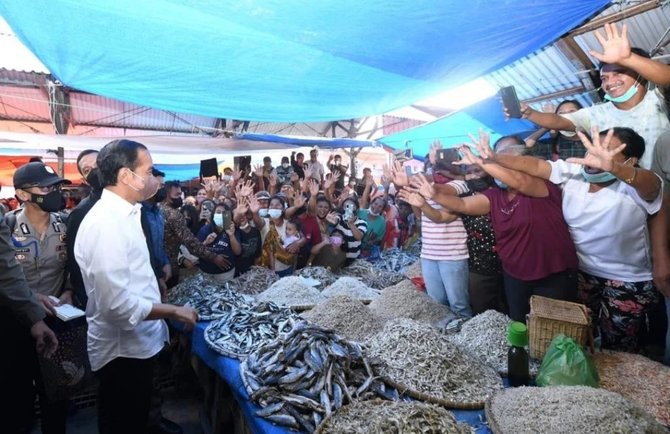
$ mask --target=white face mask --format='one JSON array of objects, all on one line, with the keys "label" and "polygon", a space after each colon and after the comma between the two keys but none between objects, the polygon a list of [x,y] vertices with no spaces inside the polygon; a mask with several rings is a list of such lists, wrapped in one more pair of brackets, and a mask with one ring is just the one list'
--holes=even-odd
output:
[{"label": "white face mask", "polygon": [[282,216],[283,210],[279,209],[269,209],[268,213],[270,218],[276,219]]},{"label": "white face mask", "polygon": [[223,180],[228,182],[232,180],[232,176],[230,175],[223,175]]},{"label": "white face mask", "polygon": [[259,216],[262,217],[267,217],[269,215],[269,211],[268,208],[261,208],[259,211]]},{"label": "white face mask", "polygon": [[213,222],[214,222],[216,226],[221,227],[223,226],[223,214],[222,214],[216,213],[218,214],[214,214],[213,218]]},{"label": "white face mask", "polygon": [[239,228],[242,230],[247,230],[245,229],[249,228],[250,225],[247,221],[246,223],[242,225],[241,224]]},{"label": "white face mask", "polygon": [[286,169],[287,168],[289,167],[289,163],[282,163],[282,167]]}]

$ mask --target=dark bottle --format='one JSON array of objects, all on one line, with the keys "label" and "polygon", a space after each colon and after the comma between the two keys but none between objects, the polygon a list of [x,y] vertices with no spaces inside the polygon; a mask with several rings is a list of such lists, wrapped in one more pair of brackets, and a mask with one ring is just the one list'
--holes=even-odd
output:
[{"label": "dark bottle", "polygon": [[528,343],[528,331],[526,325],[520,322],[513,322],[509,325],[507,338],[510,345],[508,352],[508,376],[509,382],[511,387],[528,386],[530,378],[529,369],[529,355],[525,348]]}]

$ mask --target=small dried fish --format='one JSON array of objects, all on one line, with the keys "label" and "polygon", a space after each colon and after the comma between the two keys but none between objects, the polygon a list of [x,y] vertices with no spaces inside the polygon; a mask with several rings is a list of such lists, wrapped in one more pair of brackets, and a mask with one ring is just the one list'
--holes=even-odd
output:
[{"label": "small dried fish", "polygon": [[332,329],[347,338],[356,341],[362,341],[380,331],[383,327],[382,321],[372,313],[363,303],[348,296],[341,296],[331,297],[325,302],[317,306],[311,310],[301,314],[303,318],[324,328]]},{"label": "small dried fish", "polygon": [[313,287],[307,284],[303,278],[299,276],[288,276],[280,279],[263,292],[257,296],[257,300],[271,302],[281,305],[291,307],[296,307],[313,306],[325,301],[325,297],[321,295],[320,291]]},{"label": "small dried fish", "polygon": [[275,272],[265,267],[256,266],[252,266],[248,271],[229,282],[231,288],[240,293],[252,295],[260,294],[268,288],[279,279],[279,278]]},{"label": "small dried fish", "polygon": [[380,293],[380,291],[369,287],[356,278],[345,276],[340,278],[320,293],[325,297],[329,298],[335,296],[345,295],[361,301],[370,301],[378,297]]},{"label": "small dried fish", "polygon": [[466,424],[458,423],[450,412],[438,406],[417,401],[407,402],[397,402],[374,400],[355,402],[343,407],[323,423],[315,433],[320,434],[337,434],[341,433],[354,434],[382,433],[387,434],[468,434],[474,431]]},{"label": "small dried fish", "polygon": [[[495,369],[502,375],[507,375],[507,358],[509,347],[507,340],[507,329],[512,320],[504,314],[493,310],[488,310],[464,322],[459,333],[448,335],[448,339],[469,354]],[[532,376],[536,375],[541,361],[530,359],[530,372]]]},{"label": "small dried fish", "polygon": [[377,367],[366,360],[360,344],[346,341],[332,331],[301,321],[288,332],[258,348],[242,361],[240,368],[242,380],[252,401],[263,407],[257,414],[278,424],[294,428],[293,421],[304,431],[313,432],[320,421],[348,402],[384,396],[398,400],[398,393],[388,388],[373,372]]},{"label": "small dried fish", "polygon": [[404,317],[423,322],[433,325],[441,321],[450,316],[454,316],[450,309],[446,306],[436,302],[426,294],[417,290],[413,283],[407,279],[382,291],[380,296],[369,305],[370,310],[375,314],[384,320],[393,320]]},{"label": "small dried fish", "polygon": [[225,356],[235,358],[242,358],[263,344],[276,338],[279,334],[290,330],[299,318],[294,313],[287,309],[281,308],[272,303],[259,303],[252,306],[235,307],[218,319],[209,324],[205,331],[205,340],[212,349]]},{"label": "small dried fish", "polygon": [[201,272],[199,272],[194,275],[184,280],[168,291],[167,300],[170,304],[182,305],[187,303],[192,296],[199,294],[208,294],[218,289],[221,286],[211,278]]},{"label": "small dried fish", "polygon": [[380,255],[380,259],[373,262],[373,266],[378,269],[384,271],[401,272],[404,268],[413,264],[416,262],[419,256],[397,248],[382,250]]},{"label": "small dried fish", "polygon": [[653,415],[659,421],[665,425],[670,427],[670,368],[638,354],[610,351],[597,351],[593,356],[593,360],[598,372],[601,388],[618,393],[641,407]]},{"label": "small dried fish", "polygon": [[372,288],[378,289],[382,289],[395,284],[401,281],[405,278],[402,274],[394,271],[377,269],[373,263],[362,259],[358,259],[348,266],[342,269],[340,273],[341,276],[345,276],[354,277],[360,279],[363,283]]},{"label": "small dried fish", "polygon": [[501,434],[570,433],[585,433],[600,434],[625,433],[667,434],[667,429],[645,411],[616,393],[604,390],[581,386],[556,386],[552,387],[523,387],[506,389],[497,393],[487,404],[487,413],[495,422]]},{"label": "small dried fish", "polygon": [[321,290],[331,285],[336,281],[338,277],[325,267],[317,266],[310,266],[299,270],[299,276],[310,279],[315,279],[321,282],[321,285],[317,287]]},{"label": "small dried fish", "polygon": [[483,406],[487,398],[503,387],[502,380],[495,370],[481,363],[476,359],[469,356],[449,341],[437,329],[409,319],[402,319],[395,321],[389,321],[382,331],[370,338],[367,342],[370,356],[379,358],[385,364],[380,367],[380,373],[407,389],[407,393],[413,396],[422,395],[436,402],[449,402],[460,405]]}]

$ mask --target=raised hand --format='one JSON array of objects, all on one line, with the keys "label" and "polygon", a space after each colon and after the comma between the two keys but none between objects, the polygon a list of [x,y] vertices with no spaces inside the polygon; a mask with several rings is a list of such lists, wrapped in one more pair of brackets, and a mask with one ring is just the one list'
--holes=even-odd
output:
[{"label": "raised hand", "polygon": [[473,154],[469,146],[464,145],[458,148],[459,152],[463,157],[459,160],[454,162],[451,164],[458,165],[480,165],[484,164],[482,158],[477,156]]},{"label": "raised hand", "polygon": [[337,213],[333,211],[326,216],[326,221],[327,221],[332,224],[335,225],[339,223],[339,217]]},{"label": "raised hand", "polygon": [[242,177],[242,173],[241,171],[236,169],[236,170],[233,171],[232,176],[232,180],[233,182],[237,182]]},{"label": "raised hand", "polygon": [[[432,198],[435,194],[435,190],[433,186],[426,178],[423,174],[420,173],[412,178],[411,184],[412,188],[416,189],[416,192],[422,195],[425,199]],[[400,190],[402,191],[406,189]]]},{"label": "raised hand", "polygon": [[315,196],[318,194],[319,190],[319,183],[315,180],[314,179],[310,179],[308,189],[310,193],[310,195]]},{"label": "raised hand", "polygon": [[302,193],[296,194],[294,192],[294,196],[293,205],[294,207],[299,208],[303,207],[305,204],[305,198]]},{"label": "raised hand", "polygon": [[249,199],[246,197],[242,197],[242,198],[238,200],[238,204],[236,208],[234,210],[234,214],[237,215],[244,215],[248,209],[248,205]]},{"label": "raised hand", "polygon": [[236,187],[235,194],[238,201],[239,201],[243,198],[249,197],[253,195],[253,182],[249,181],[245,182],[237,185]]},{"label": "raised hand", "polygon": [[272,186],[276,187],[276,186],[278,183],[278,178],[276,174],[275,173],[271,173],[269,177],[269,185]]},{"label": "raised hand", "polygon": [[412,206],[419,208],[426,204],[425,198],[418,192],[407,188],[404,188],[398,192],[398,198],[406,202]]},{"label": "raised hand", "polygon": [[401,163],[397,161],[393,161],[393,167],[391,171],[391,178],[390,178],[393,182],[398,188],[409,185],[409,179]]},{"label": "raised hand", "polygon": [[615,64],[627,59],[631,56],[631,45],[627,35],[628,31],[626,23],[623,26],[620,33],[617,26],[614,22],[604,25],[605,35],[598,31],[595,32],[596,39],[600,42],[603,50],[602,53],[590,49],[590,54],[601,62],[608,64]]},{"label": "raised hand", "polygon": [[264,170],[263,165],[255,165],[254,170],[255,175],[260,178],[262,178],[264,173]]},{"label": "raised hand", "polygon": [[312,178],[313,172],[313,170],[309,167],[308,167],[304,169],[304,171],[305,179],[309,179]]},{"label": "raised hand", "polygon": [[468,135],[475,146],[482,159],[489,160],[495,160],[495,153],[490,145],[490,135],[483,130],[484,129],[479,129],[478,135],[477,139],[473,134],[468,133]]},{"label": "raised hand", "polygon": [[605,137],[601,141],[597,126],[592,126],[592,142],[583,132],[579,131],[577,133],[588,153],[582,158],[569,158],[565,161],[572,163],[579,164],[608,172],[612,172],[614,165],[614,156],[621,152],[627,145],[623,144],[614,149],[610,149],[610,142],[614,133],[613,128],[609,130]]},{"label": "raised hand", "polygon": [[252,213],[257,214],[261,208],[261,205],[259,201],[256,197],[252,195],[249,199],[249,208]]}]

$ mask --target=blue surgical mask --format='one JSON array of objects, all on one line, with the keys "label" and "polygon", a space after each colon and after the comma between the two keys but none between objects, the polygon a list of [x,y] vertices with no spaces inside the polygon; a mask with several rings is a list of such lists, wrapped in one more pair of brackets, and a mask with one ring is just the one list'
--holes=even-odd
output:
[{"label": "blue surgical mask", "polygon": [[507,189],[508,187],[508,185],[501,181],[497,179],[494,179],[495,183],[502,189]]},{"label": "blue surgical mask", "polygon": [[606,183],[616,179],[614,175],[609,172],[588,173],[582,165],[581,173],[584,178],[587,182],[597,184]]},{"label": "blue surgical mask", "polygon": [[268,213],[270,218],[276,219],[282,216],[283,210],[279,209],[269,209]]},{"label": "blue surgical mask", "polygon": [[268,208],[261,208],[259,211],[259,216],[262,217],[267,217],[269,215],[268,212],[269,211]]},{"label": "blue surgical mask", "polygon": [[213,222],[214,222],[216,226],[221,227],[223,226],[223,214],[214,214],[213,218]]},{"label": "blue surgical mask", "polygon": [[622,95],[617,97],[613,97],[606,93],[604,97],[605,100],[610,101],[614,103],[624,103],[628,101],[636,95],[638,90],[638,83],[637,81]]}]

